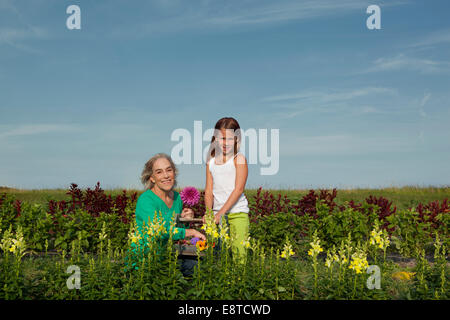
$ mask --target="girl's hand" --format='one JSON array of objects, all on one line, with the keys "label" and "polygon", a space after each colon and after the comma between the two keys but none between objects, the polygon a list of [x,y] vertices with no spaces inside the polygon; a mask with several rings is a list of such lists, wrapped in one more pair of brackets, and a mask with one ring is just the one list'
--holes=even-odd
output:
[{"label": "girl's hand", "polygon": [[192,209],[190,208],[184,208],[181,213],[181,217],[184,218],[193,219],[194,217],[194,213]]},{"label": "girl's hand", "polygon": [[221,223],[220,222],[220,220],[223,215],[224,214],[218,213],[217,213],[214,218],[214,222],[217,224]]}]

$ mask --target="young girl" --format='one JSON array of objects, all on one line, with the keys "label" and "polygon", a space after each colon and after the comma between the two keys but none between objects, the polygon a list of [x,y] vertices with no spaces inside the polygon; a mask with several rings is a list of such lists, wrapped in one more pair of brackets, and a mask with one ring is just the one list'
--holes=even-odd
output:
[{"label": "young girl", "polygon": [[248,166],[244,155],[238,152],[241,140],[240,127],[238,123],[234,118],[227,117],[219,120],[215,126],[215,132],[212,138],[207,160],[206,167],[205,204],[207,209],[212,209],[214,213],[216,225],[221,222],[223,217],[228,223],[231,237],[233,240],[232,245],[233,255],[240,259],[245,259],[246,255],[246,251],[242,242],[248,238],[249,226],[249,211],[248,202],[244,194],[244,190],[248,174]]}]

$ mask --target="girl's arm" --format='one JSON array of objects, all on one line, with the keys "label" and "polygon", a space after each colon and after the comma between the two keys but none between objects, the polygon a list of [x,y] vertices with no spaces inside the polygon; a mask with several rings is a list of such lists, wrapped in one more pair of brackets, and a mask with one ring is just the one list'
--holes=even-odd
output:
[{"label": "girl's arm", "polygon": [[221,216],[227,213],[236,202],[244,191],[247,179],[248,173],[248,168],[247,163],[245,157],[240,153],[234,160],[236,168],[236,174],[235,187],[227,200],[223,206],[218,212],[215,218],[217,224]]},{"label": "girl's arm", "polygon": [[206,210],[211,209],[212,211],[213,205],[213,180],[212,175],[209,169],[209,163],[207,163],[206,166],[206,178],[205,193],[204,197]]}]

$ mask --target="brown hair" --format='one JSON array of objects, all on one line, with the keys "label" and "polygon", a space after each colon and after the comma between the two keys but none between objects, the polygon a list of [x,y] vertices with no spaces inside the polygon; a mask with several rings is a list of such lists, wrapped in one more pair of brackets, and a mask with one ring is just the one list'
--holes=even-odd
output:
[{"label": "brown hair", "polygon": [[222,129],[232,129],[234,133],[235,137],[234,146],[234,152],[235,156],[239,149],[241,141],[241,131],[238,121],[231,117],[225,117],[220,119],[215,123],[214,133],[211,140],[210,149],[209,149],[207,162],[213,157],[215,157],[215,148],[217,144],[216,137],[217,131],[220,131]]},{"label": "brown hair", "polygon": [[174,172],[174,188],[177,184],[177,182],[176,177],[178,173],[178,170],[170,156],[164,153],[159,153],[155,155],[151,158],[151,159],[147,161],[141,174],[141,181],[145,188],[145,190],[152,189],[154,185],[154,184],[150,179],[150,178],[153,174],[153,166],[157,159],[164,158],[168,160]]}]

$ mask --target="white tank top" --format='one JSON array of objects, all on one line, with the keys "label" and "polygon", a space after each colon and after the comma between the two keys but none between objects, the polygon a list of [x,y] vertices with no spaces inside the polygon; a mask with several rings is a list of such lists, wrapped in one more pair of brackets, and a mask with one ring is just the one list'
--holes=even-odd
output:
[{"label": "white tank top", "polygon": [[[223,206],[228,199],[235,187],[236,173],[236,169],[234,163],[234,158],[238,153],[234,157],[230,158],[227,162],[221,165],[217,165],[215,162],[215,157],[212,157],[209,162],[209,169],[212,175],[213,179],[213,198],[214,196],[213,211],[215,215]],[[249,212],[248,202],[243,192],[240,197],[227,213]]]}]

